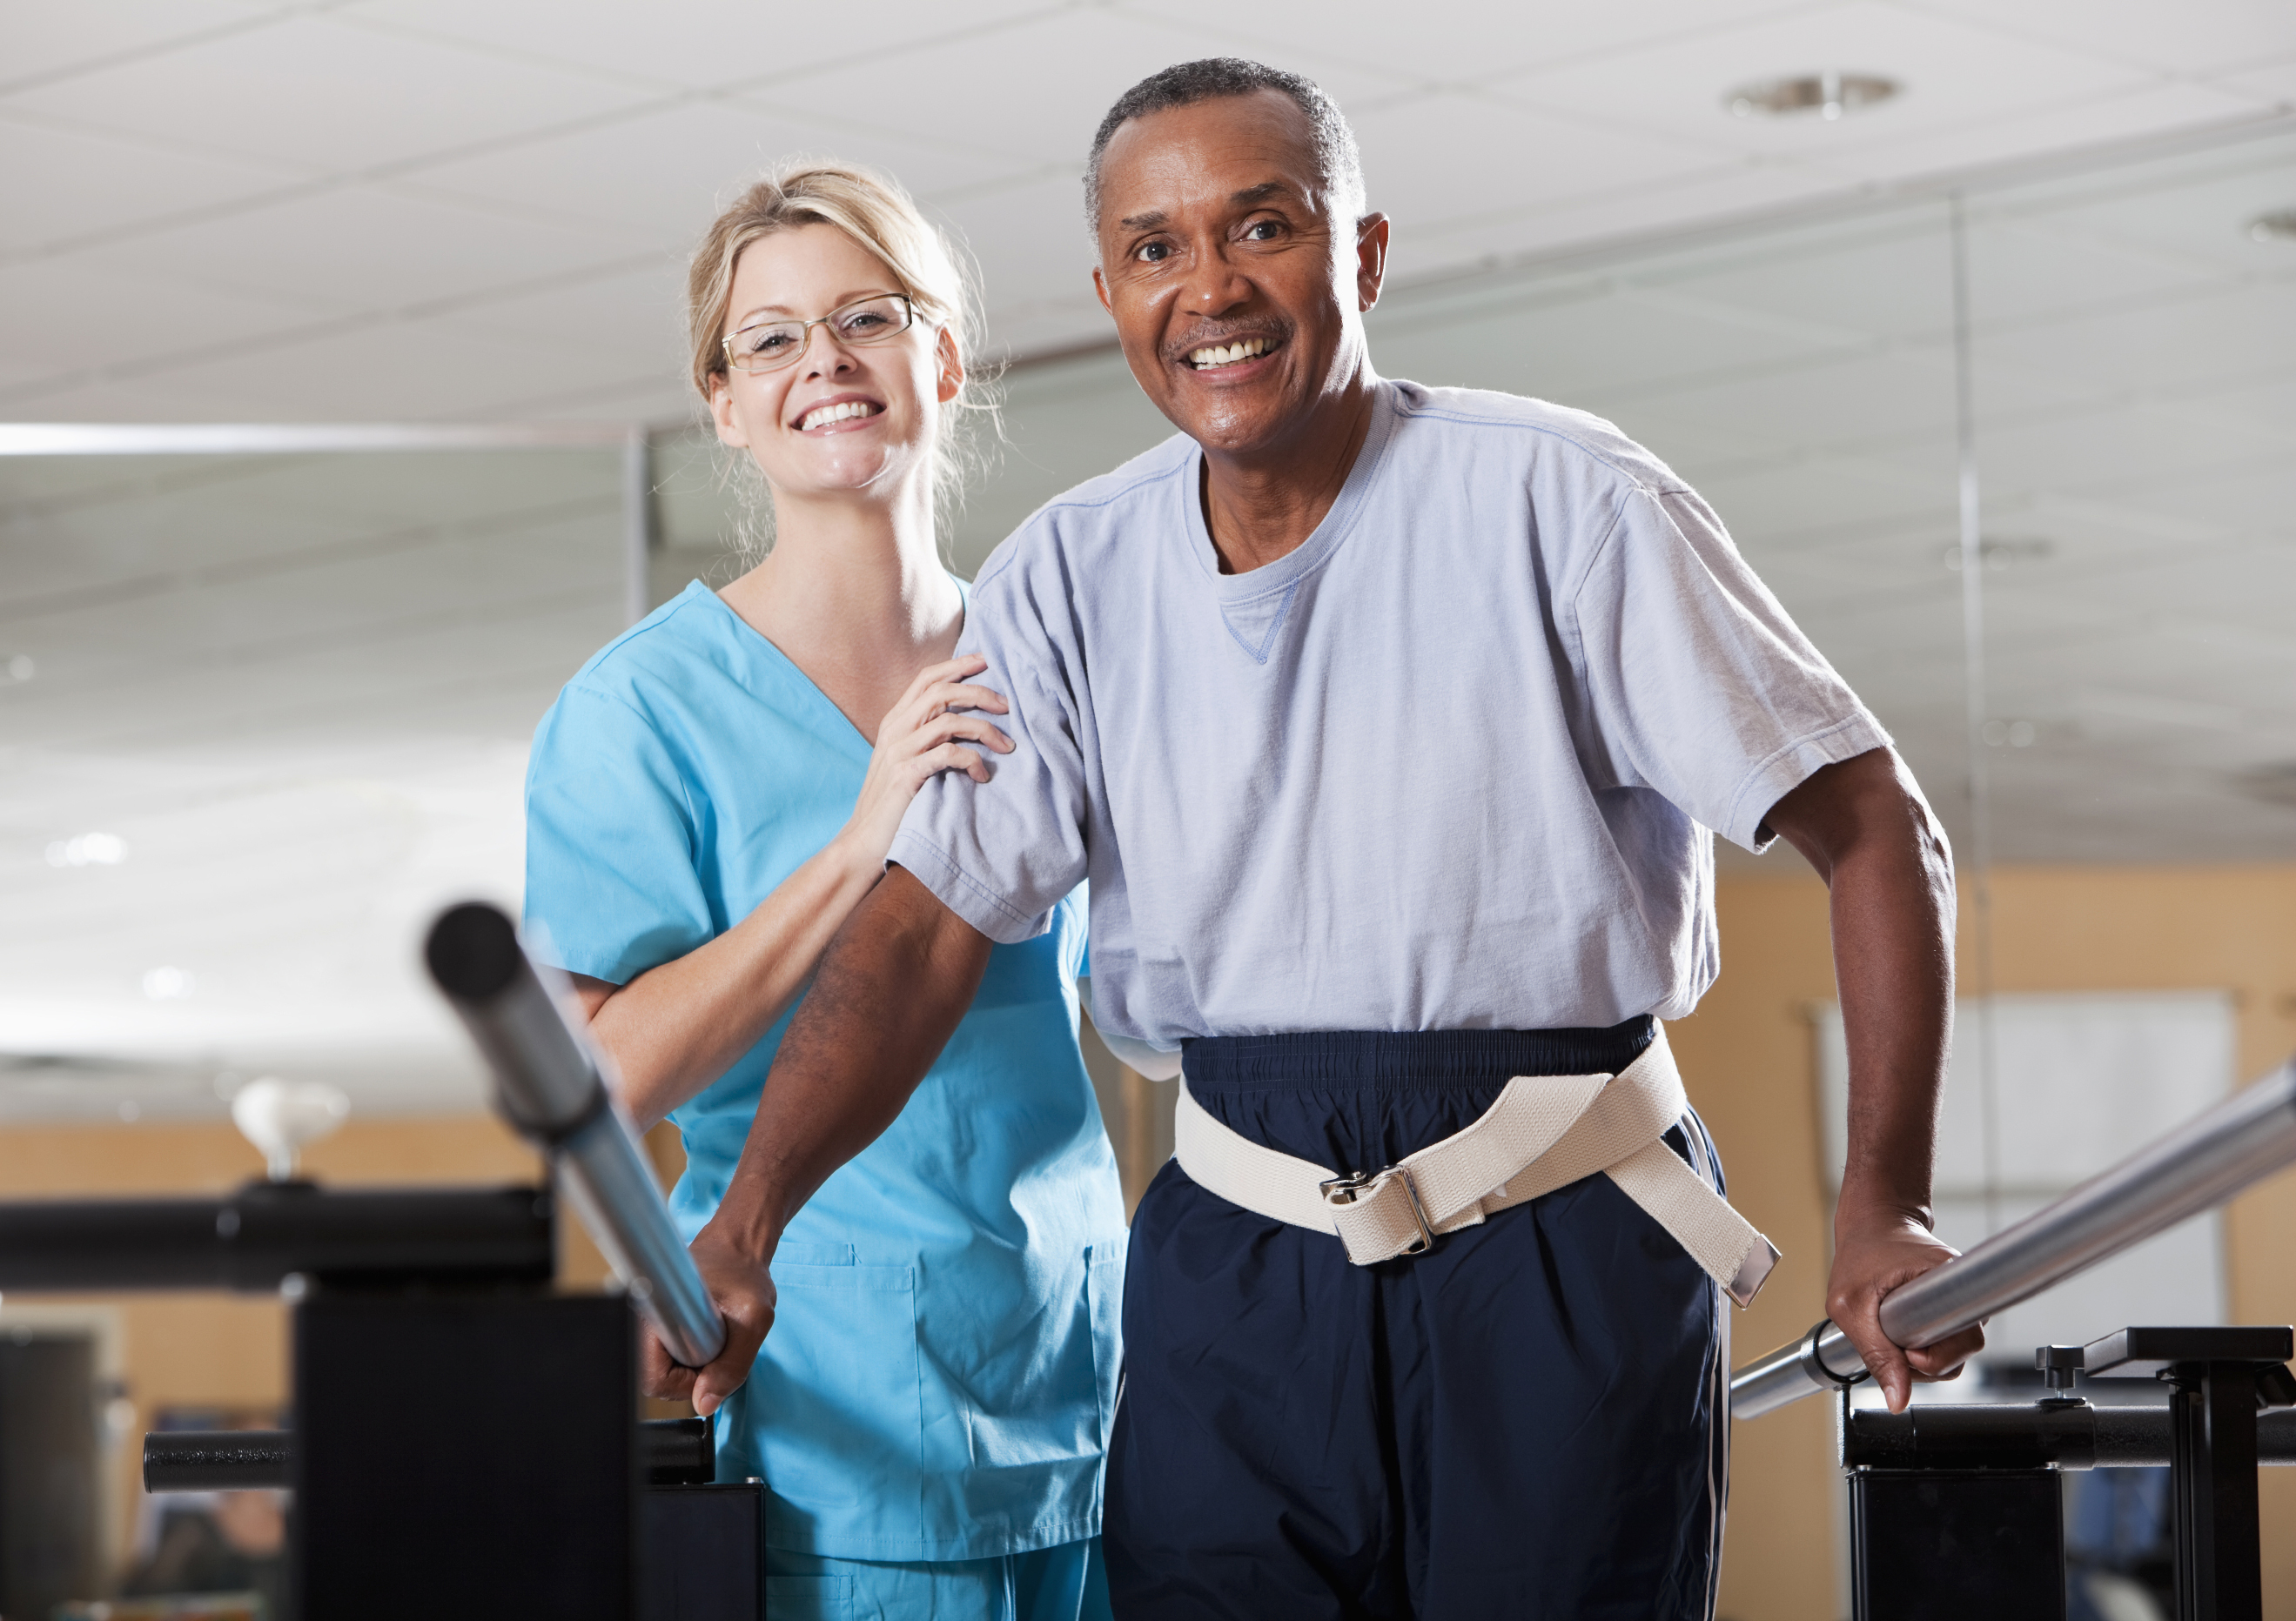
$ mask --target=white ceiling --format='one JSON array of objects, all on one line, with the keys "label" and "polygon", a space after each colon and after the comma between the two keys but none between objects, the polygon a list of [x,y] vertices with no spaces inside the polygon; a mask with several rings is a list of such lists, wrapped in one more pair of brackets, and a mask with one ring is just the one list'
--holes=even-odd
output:
[{"label": "white ceiling", "polygon": [[[1610,414],[1700,485],[1784,602],[1890,724],[1965,841],[1954,477],[1950,273],[1942,201],[1872,200],[1924,175],[2265,118],[2296,94],[2296,8],[2246,6],[1709,4],[1563,7],[879,7],[898,49],[762,73],[790,13],[702,4],[581,8],[396,0],[323,7],[110,0],[0,13],[0,421],[681,419],[675,296],[684,247],[744,175],[795,149],[862,156],[906,175],[975,245],[1001,341],[1041,360],[1011,375],[1012,448],[950,542],[964,568],[1039,501],[1168,432],[1111,355],[1049,357],[1105,333],[1085,285],[1077,161],[1104,102],[1156,65],[1212,50],[1259,51],[1321,77],[1357,118],[1377,202],[1398,218],[1398,288],[1372,323],[1387,373],[1536,393]],[[414,973],[414,944],[434,906],[463,893],[516,897],[524,740],[559,684],[624,618],[619,453],[540,450],[455,454],[0,461],[0,1118],[214,1112],[217,1077],[270,1070],[338,1080],[367,1109],[466,1106],[476,1068]],[[2296,202],[2296,138],[2283,132],[1975,192],[1971,201],[1976,374],[1988,515],[1993,714],[2027,740],[1990,752],[2006,859],[2285,859],[2296,812],[2250,790],[2295,756],[2296,245],[2250,242],[2244,221]],[[1748,78],[1830,66],[1903,78],[1903,99],[1841,122],[1734,120],[1720,97]],[[707,451],[662,445],[658,596],[714,561],[728,505]],[[94,831],[121,860],[70,860],[69,839]],[[1683,233],[1751,214],[1775,223]]]},{"label": "white ceiling", "polygon": [[[1597,5],[1201,0],[1052,5],[1013,0],[898,0],[835,13],[711,0],[615,4],[473,0],[114,0],[70,6],[12,0],[0,23],[0,419],[64,421],[682,417],[676,297],[682,258],[721,198],[761,168],[797,151],[846,156],[890,168],[955,225],[981,263],[996,342],[1023,355],[1106,337],[1086,282],[1078,174],[1096,119],[1119,91],[1154,69],[1201,53],[1254,53],[1316,76],[1357,123],[1375,203],[1395,216],[1399,282],[1458,266],[1890,185],[1939,172],[2264,114],[2296,101],[2296,7],[2257,0],[1646,0]],[[1747,79],[1830,68],[1892,76],[1906,94],[1841,121],[1732,118],[1723,98]]]}]

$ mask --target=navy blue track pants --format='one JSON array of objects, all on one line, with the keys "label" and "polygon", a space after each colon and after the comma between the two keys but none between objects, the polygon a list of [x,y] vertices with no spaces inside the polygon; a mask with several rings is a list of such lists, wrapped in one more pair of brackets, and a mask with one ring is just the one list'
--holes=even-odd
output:
[{"label": "navy blue track pants", "polygon": [[[1125,1373],[1109,1457],[1105,1546],[1115,1615],[1129,1617],[1388,1617],[1703,1621],[1711,1615],[1726,1493],[1727,1339],[1722,1293],[1678,1244],[1604,1176],[1595,1175],[1439,1239],[1430,1254],[1356,1267],[1336,1239],[1243,1211],[1199,1188],[1172,1162],[1154,1179],[1135,1215],[1124,1303]],[[1616,1072],[1651,1040],[1647,1019],[1610,1031],[1297,1035],[1192,1042],[1184,1059],[1192,1095],[1213,1117],[1255,1141],[1342,1172],[1380,1169],[1466,1126],[1487,1109],[1512,1075]],[[1718,1188],[1719,1167],[1702,1125],[1687,1115],[1666,1140]]]}]

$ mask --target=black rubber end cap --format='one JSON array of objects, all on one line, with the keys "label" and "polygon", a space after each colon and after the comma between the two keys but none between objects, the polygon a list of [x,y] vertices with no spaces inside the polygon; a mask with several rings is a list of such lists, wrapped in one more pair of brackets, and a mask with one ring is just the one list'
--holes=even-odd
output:
[{"label": "black rubber end cap", "polygon": [[486,903],[463,903],[447,910],[435,921],[426,942],[425,954],[430,971],[441,990],[456,1000],[477,1003],[492,999],[512,982],[525,961],[512,921],[501,910]]}]

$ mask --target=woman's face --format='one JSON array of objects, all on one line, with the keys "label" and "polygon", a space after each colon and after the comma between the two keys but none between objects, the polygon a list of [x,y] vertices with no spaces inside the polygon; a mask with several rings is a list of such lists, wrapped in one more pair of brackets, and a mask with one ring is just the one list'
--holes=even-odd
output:
[{"label": "woman's face", "polygon": [[[828,323],[810,327],[805,351],[795,364],[765,373],[727,372],[715,380],[711,404],[720,440],[750,452],[779,496],[817,497],[844,495],[890,500],[929,469],[940,405],[955,397],[963,378],[955,347],[945,332],[919,317],[906,331],[883,342],[860,347],[841,344]],[[887,266],[835,226],[816,224],[776,233],[749,246],[736,263],[724,337],[767,320],[814,320],[859,299],[900,291]],[[832,408],[855,405],[862,412],[825,422]]]}]

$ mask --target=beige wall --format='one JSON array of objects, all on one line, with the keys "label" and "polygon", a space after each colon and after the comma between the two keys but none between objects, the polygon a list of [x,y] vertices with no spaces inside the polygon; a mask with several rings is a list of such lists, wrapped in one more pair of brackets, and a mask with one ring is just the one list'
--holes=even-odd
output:
[{"label": "beige wall", "polygon": [[[1805,1009],[1833,995],[1823,887],[1808,877],[1726,880],[1718,887],[1725,963],[1721,978],[1694,1017],[1670,1027],[1692,1094],[1721,1142],[1734,1202],[1785,1251],[1775,1278],[1734,1326],[1739,1362],[1784,1341],[1822,1316],[1827,1217],[1820,1168],[1813,1038]],[[2235,995],[2243,1078],[2258,1077],[2296,1050],[2296,866],[2168,869],[2053,867],[1997,872],[1993,904],[1997,986],[2003,992],[2228,988]],[[1745,1621],[1835,1621],[1831,1526],[1843,1506],[1826,1404],[1814,1400],[1737,1429],[1721,1614]],[[2245,1322],[2296,1322],[2296,1258],[2283,1237],[2296,1216],[2296,1176],[2284,1175],[2236,1203],[2226,1224],[2232,1314]],[[2267,1615],[2296,1615],[2296,1473],[2273,1469],[2263,1475]],[[1963,963],[1973,915],[1964,905]]]}]

